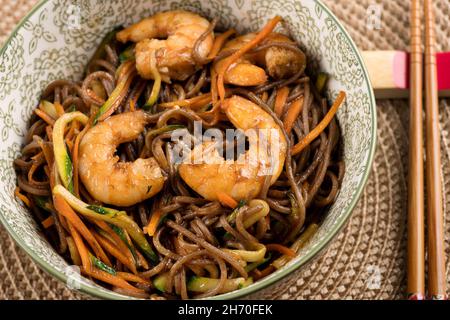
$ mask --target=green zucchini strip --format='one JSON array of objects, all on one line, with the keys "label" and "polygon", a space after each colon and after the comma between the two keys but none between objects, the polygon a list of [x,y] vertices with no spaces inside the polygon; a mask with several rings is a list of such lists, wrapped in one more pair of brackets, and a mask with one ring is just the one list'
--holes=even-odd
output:
[{"label": "green zucchini strip", "polygon": [[260,243],[255,251],[245,250],[224,249],[221,250],[223,250],[237,255],[243,260],[247,262],[255,262],[263,260],[266,253],[266,247]]},{"label": "green zucchini strip", "polygon": [[116,275],[117,274],[115,269],[107,265],[103,262],[91,254],[89,254],[91,261],[92,264],[99,269],[108,273],[112,275]]},{"label": "green zucchini strip", "polygon": [[[204,293],[213,289],[218,285],[220,279],[217,279],[204,277],[192,276],[188,281],[187,285],[187,289],[192,292],[200,293]],[[250,276],[247,280],[241,277],[242,278],[227,279],[220,293],[225,293],[229,292],[246,287],[254,282]]]},{"label": "green zucchini strip", "polygon": [[[188,291],[199,293],[204,293],[213,289],[218,285],[220,279],[218,279],[203,277],[194,276],[189,279],[187,283],[187,287]],[[246,287],[253,283],[253,280],[250,276],[247,280],[241,277],[239,278],[229,279],[225,280],[225,283],[220,293],[225,293],[229,292]],[[153,286],[161,292],[166,292],[166,286],[168,278],[168,273],[164,273],[157,276],[153,280]]]},{"label": "green zucchini strip", "polygon": [[88,205],[76,197],[61,185],[56,185],[53,190],[53,193],[61,195],[69,204],[74,210],[89,218],[101,220],[117,226],[126,230],[130,236],[136,243],[147,257],[154,263],[158,263],[158,257],[155,253],[146,239],[144,233],[134,221],[126,213],[126,212],[108,208]]},{"label": "green zucchini strip", "polygon": [[154,80],[154,81],[151,94],[147,102],[144,106],[144,110],[148,110],[157,102],[159,95],[159,91],[160,93],[162,79],[160,74],[156,66],[156,58],[154,55],[153,57],[150,61],[151,66],[151,70]]},{"label": "green zucchini strip", "polygon": [[[299,252],[299,251],[309,240],[316,232],[318,228],[318,225],[312,222],[300,236],[291,246],[290,248],[297,253]],[[282,267],[288,262],[293,259],[292,258],[285,255],[284,255],[276,259],[272,264],[273,266],[278,269]]]},{"label": "green zucchini strip", "polygon": [[54,104],[46,100],[41,100],[40,103],[39,108],[45,112],[47,114],[54,119],[56,119],[58,118],[58,114],[54,105]]},{"label": "green zucchini strip", "polygon": [[54,148],[54,155],[59,175],[64,186],[72,193],[73,191],[73,168],[72,161],[66,147],[64,140],[64,134],[67,124],[73,121],[78,121],[84,125],[88,122],[88,117],[80,112],[76,111],[76,112],[67,113],[63,115],[55,122],[52,135]]}]

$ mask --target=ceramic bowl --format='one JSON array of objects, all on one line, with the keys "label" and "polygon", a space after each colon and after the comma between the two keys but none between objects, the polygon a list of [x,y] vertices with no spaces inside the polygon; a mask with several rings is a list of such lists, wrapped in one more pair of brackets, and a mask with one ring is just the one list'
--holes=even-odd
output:
[{"label": "ceramic bowl", "polygon": [[258,31],[269,19],[276,15],[282,16],[291,35],[308,54],[311,72],[324,71],[331,76],[327,89],[327,96],[331,102],[340,89],[347,91],[347,100],[337,114],[343,137],[343,155],[346,166],[346,172],[340,192],[319,230],[298,255],[289,264],[262,280],[240,290],[213,298],[232,299],[244,297],[264,297],[274,290],[283,289],[285,276],[296,277],[296,270],[316,256],[336,235],[348,219],[360,196],[370,171],[376,140],[376,107],[373,93],[367,72],[357,48],[349,35],[335,16],[322,2],[315,0],[254,0],[250,1],[238,0],[187,0],[183,1],[165,0],[45,0],[38,3],[20,23],[0,53],[0,219],[9,233],[42,269],[64,282],[70,287],[96,298],[117,299],[129,298],[101,287],[79,275],[74,268],[67,264],[48,243],[26,207],[12,195],[17,182],[12,162],[19,154],[29,119],[43,89],[50,82],[59,78],[80,79],[86,64],[104,35],[117,26],[125,26],[163,10],[185,9],[197,12],[208,18],[219,17],[221,28],[236,27],[239,32]]}]

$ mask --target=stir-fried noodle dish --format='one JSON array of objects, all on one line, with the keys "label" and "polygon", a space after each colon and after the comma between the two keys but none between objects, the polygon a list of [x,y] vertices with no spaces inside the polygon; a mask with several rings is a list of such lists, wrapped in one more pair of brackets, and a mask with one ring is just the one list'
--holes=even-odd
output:
[{"label": "stir-fried noodle dish", "polygon": [[16,196],[30,209],[51,244],[71,264],[79,266],[84,276],[118,293],[140,298],[164,299],[209,297],[246,287],[278,270],[294,258],[314,233],[339,191],[345,168],[340,153],[340,131],[334,115],[346,97],[341,91],[330,105],[322,95],[328,75],[312,70],[313,78],[306,75],[307,59],[300,47],[289,36],[273,31],[283,19],[275,16],[260,30],[247,34],[238,34],[234,29],[220,30],[216,27],[217,19],[210,21],[197,14],[185,11],[160,12],[127,28],[115,30],[107,35],[87,65],[83,79],[78,82],[63,79],[52,82],[45,88],[33,115],[20,157],[14,163],[17,174]]}]

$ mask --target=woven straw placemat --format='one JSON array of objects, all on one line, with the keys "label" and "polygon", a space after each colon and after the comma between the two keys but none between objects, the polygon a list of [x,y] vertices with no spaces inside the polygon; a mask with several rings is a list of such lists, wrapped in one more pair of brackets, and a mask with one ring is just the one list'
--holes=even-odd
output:
[{"label": "woven straw placemat", "polygon": [[[404,298],[405,284],[407,181],[408,123],[408,102],[404,100],[378,101],[378,146],[371,175],[363,195],[348,224],[318,260],[298,272],[298,277],[283,284],[281,288],[263,297],[270,299],[399,299]],[[324,1],[341,20],[362,50],[387,49],[407,50],[409,41],[409,1],[397,0],[361,0],[357,2],[350,0],[326,0]],[[41,271],[36,265],[10,238],[0,225],[0,299],[79,299],[81,296],[68,290],[63,284]],[[446,238],[447,256],[449,256],[450,222],[450,104],[445,100],[440,103],[442,146],[442,175],[444,183],[444,203],[446,215]],[[0,0],[0,44],[4,41],[23,15],[29,10],[36,0]],[[450,27],[447,20],[450,15],[450,2],[446,0],[435,1],[437,7],[436,16],[439,50],[450,50]],[[368,13],[372,5],[378,5],[381,10],[381,29],[369,30],[367,26]],[[447,261],[447,278],[450,286],[450,261]]]}]

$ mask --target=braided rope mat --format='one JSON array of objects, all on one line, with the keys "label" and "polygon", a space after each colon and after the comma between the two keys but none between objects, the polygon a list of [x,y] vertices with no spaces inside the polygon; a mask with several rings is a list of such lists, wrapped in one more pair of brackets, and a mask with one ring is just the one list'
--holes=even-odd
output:
[{"label": "braided rope mat", "polygon": [[[408,102],[404,100],[378,101],[378,145],[373,168],[367,187],[347,226],[317,260],[298,271],[296,275],[262,296],[257,294],[252,297],[271,299],[401,299],[405,290],[407,180],[408,124]],[[376,1],[370,0],[351,1],[345,0],[323,0],[345,25],[356,42],[362,50],[387,49],[407,50],[409,41],[408,21],[409,1],[377,0],[377,4],[382,6],[382,23],[380,31],[366,29],[367,8]],[[7,234],[0,225],[0,299],[81,299],[80,295],[70,291],[63,284],[41,271]],[[442,145],[442,176],[444,183],[444,203],[446,215],[446,234],[447,256],[450,256],[450,136],[450,101],[440,101]],[[0,44],[4,41],[23,15],[29,10],[36,0],[0,0]],[[439,50],[450,50],[450,28],[446,22],[450,12],[450,2],[446,0],[435,1],[437,6],[436,16]],[[447,277],[450,288],[450,258],[447,262]]]}]

